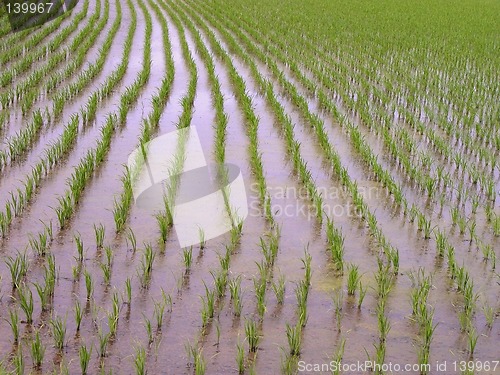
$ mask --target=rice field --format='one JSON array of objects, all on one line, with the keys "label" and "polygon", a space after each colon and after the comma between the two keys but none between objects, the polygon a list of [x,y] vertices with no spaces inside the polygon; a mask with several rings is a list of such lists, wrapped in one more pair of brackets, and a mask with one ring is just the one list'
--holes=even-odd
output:
[{"label": "rice field", "polygon": [[[0,374],[402,374],[500,374],[500,214],[500,2],[491,0],[422,0],[289,1],[263,0],[74,0],[72,9],[38,26],[13,31],[8,17],[10,0],[0,6]],[[243,217],[226,201],[232,229],[214,238],[200,228],[196,245],[180,246],[181,235],[166,199],[151,213],[136,204],[134,171],[127,164],[131,155],[164,134],[195,128],[208,163],[237,166],[245,185],[249,213]],[[182,172],[185,151],[182,147],[176,166]]]}]

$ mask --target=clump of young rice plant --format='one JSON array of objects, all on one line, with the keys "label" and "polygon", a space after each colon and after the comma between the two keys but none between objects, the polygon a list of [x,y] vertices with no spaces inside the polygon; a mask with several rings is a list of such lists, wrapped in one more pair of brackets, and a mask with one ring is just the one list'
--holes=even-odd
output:
[{"label": "clump of young rice plant", "polygon": [[149,319],[143,314],[144,327],[145,327],[148,338],[148,344],[151,344],[153,341],[154,340],[153,331],[151,320]]},{"label": "clump of young rice plant", "polygon": [[160,301],[154,301],[154,315],[156,322],[156,327],[157,331],[161,331],[161,330],[163,323],[165,309],[167,304],[166,303],[165,299],[164,299]]},{"label": "clump of young rice plant", "polygon": [[15,258],[11,256],[7,257],[5,262],[10,272],[13,288],[19,288],[21,282],[26,275],[29,267],[29,263],[28,258],[26,253],[21,254],[19,251]]},{"label": "clump of young rice plant", "polygon": [[242,304],[241,279],[241,275],[240,275],[235,278],[230,280],[228,284],[229,284],[229,287],[231,299],[233,310],[233,314],[237,317],[241,316]]},{"label": "clump of young rice plant", "polygon": [[204,375],[206,370],[206,365],[205,360],[202,353],[202,350],[198,350],[194,358],[195,375]]},{"label": "clump of young rice plant", "polygon": [[79,332],[83,316],[83,310],[79,301],[77,300],[75,303],[74,310],[74,314],[76,329],[77,332]]},{"label": "clump of young rice plant", "polygon": [[81,236],[79,233],[75,235],[74,238],[76,244],[77,252],[77,257],[74,258],[80,263],[82,263],[84,259],[84,252],[83,239],[82,241]]},{"label": "clump of young rice plant", "polygon": [[134,252],[134,254],[137,249],[137,242],[135,234],[131,228],[128,228],[128,230],[126,234],[126,240],[128,245],[129,243],[131,247],[133,252]]},{"label": "clump of young rice plant", "polygon": [[86,295],[87,301],[89,301],[93,294],[94,290],[94,282],[91,274],[86,269],[84,272],[86,291]]},{"label": "clump of young rice plant", "polygon": [[99,327],[97,332],[98,342],[99,340],[98,351],[98,355],[101,359],[102,358],[106,356],[108,344],[110,339],[110,333],[104,333],[102,327]]},{"label": "clump of young rice plant", "polygon": [[19,301],[21,309],[22,309],[25,315],[27,325],[28,324],[32,324],[33,320],[33,316],[34,306],[33,297],[30,288],[25,285],[21,286],[23,287],[18,288]]},{"label": "clump of young rice plant", "polygon": [[310,284],[312,275],[311,266],[312,257],[306,249],[305,252],[304,258],[301,259],[301,261],[304,266],[305,273],[304,278],[304,280],[306,284]]},{"label": "clump of young rice plant", "polygon": [[125,290],[126,298],[127,298],[126,302],[130,307],[132,296],[132,292],[131,279],[129,278],[127,278],[125,282]]},{"label": "clump of young rice plant", "polygon": [[42,311],[47,311],[50,300],[50,296],[49,292],[48,287],[35,282],[35,283],[32,284],[34,285],[38,295],[40,299],[40,303]]},{"label": "clump of young rice plant", "polygon": [[202,308],[201,312],[202,320],[202,327],[205,328],[210,320],[213,319],[215,310],[215,292],[210,290],[209,289],[205,284],[205,297],[201,296],[202,302]]},{"label": "clump of young rice plant", "polygon": [[56,349],[61,350],[62,350],[65,344],[66,328],[66,320],[63,320],[61,317],[57,316],[56,317],[50,320],[50,325],[52,330],[52,334],[55,344]]},{"label": "clump of young rice plant", "polygon": [[475,350],[479,336],[477,333],[475,328],[473,326],[468,332],[467,341],[468,345],[468,349],[470,358],[473,358]]},{"label": "clump of young rice plant", "polygon": [[150,281],[153,268],[153,263],[156,256],[156,252],[153,249],[151,244],[145,243],[145,247],[138,272],[139,278],[141,282],[141,286],[144,288],[148,288]]},{"label": "clump of young rice plant", "polygon": [[361,275],[359,273],[359,267],[355,265],[351,264],[349,264],[347,268],[348,268],[348,272],[347,287],[348,295],[353,295],[355,294],[360,282]]},{"label": "clump of young rice plant", "polygon": [[18,342],[19,338],[19,319],[17,310],[13,309],[9,309],[9,319],[6,319],[6,320],[11,328],[11,329],[13,336],[13,340],[15,344]]},{"label": "clump of young rice plant", "polygon": [[332,297],[333,304],[337,327],[338,332],[342,331],[341,330],[341,327],[343,315],[342,311],[343,309],[343,291],[341,290],[336,290],[333,296]]},{"label": "clump of young rice plant", "polygon": [[327,225],[326,229],[327,241],[331,256],[331,258],[336,270],[342,274],[344,267],[344,243],[345,239],[342,233],[339,229],[334,227],[333,221],[329,218],[327,218]]},{"label": "clump of young rice plant", "polygon": [[295,326],[290,326],[288,323],[286,326],[286,333],[289,346],[289,354],[295,357],[300,355],[300,352],[302,340],[302,327],[299,323]]},{"label": "clump of young rice plant", "polygon": [[104,245],[105,232],[105,228],[103,224],[99,224],[97,227],[94,223],[94,231],[96,242],[97,249],[102,249]]},{"label": "clump of young rice plant", "polygon": [[485,317],[487,327],[491,328],[492,327],[496,316],[494,308],[492,307],[486,302],[483,307],[482,309]]},{"label": "clump of young rice plant", "polygon": [[45,347],[41,340],[39,330],[36,330],[35,336],[31,343],[31,354],[33,365],[34,367],[39,369],[42,365],[45,353]]},{"label": "clump of young rice plant", "polygon": [[278,304],[281,305],[284,303],[285,293],[285,276],[281,274],[277,281],[273,281],[271,286],[275,294],[277,301]]},{"label": "clump of young rice plant", "polygon": [[144,348],[141,346],[139,346],[135,348],[135,352],[134,363],[135,373],[138,375],[145,375],[146,373],[146,352]]},{"label": "clump of young rice plant", "polygon": [[238,372],[238,374],[243,374],[245,370],[245,357],[243,345],[239,342],[237,343],[236,352],[236,361]]},{"label": "clump of young rice plant", "polygon": [[206,246],[205,232],[204,231],[202,228],[199,228],[199,239],[200,249],[203,250]]},{"label": "clump of young rice plant", "polygon": [[79,349],[79,355],[80,367],[82,375],[87,375],[88,367],[91,358],[92,352],[92,347],[88,348],[86,344],[82,344]]},{"label": "clump of young rice plant", "polygon": [[185,272],[187,275],[190,271],[192,263],[192,247],[188,247],[190,248],[183,249],[183,260],[185,268]]},{"label": "clump of young rice plant", "polygon": [[255,321],[250,319],[246,319],[245,322],[245,332],[246,338],[248,342],[250,352],[256,352],[258,348],[259,344],[261,338],[259,334],[257,325]]}]

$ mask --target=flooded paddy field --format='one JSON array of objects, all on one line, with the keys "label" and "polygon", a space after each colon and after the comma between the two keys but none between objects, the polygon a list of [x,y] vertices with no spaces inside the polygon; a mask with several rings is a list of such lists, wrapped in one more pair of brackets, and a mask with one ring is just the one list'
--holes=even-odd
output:
[{"label": "flooded paddy field", "polygon": [[0,5],[0,374],[400,374],[500,374],[500,53],[500,4],[489,1],[372,1],[164,0],[80,0],[67,12],[36,27],[12,31],[7,3]]}]

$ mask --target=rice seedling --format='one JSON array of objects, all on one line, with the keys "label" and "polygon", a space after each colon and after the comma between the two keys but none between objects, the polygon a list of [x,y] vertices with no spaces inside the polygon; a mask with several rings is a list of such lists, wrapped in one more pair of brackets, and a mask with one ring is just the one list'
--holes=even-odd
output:
[{"label": "rice seedling", "polygon": [[347,287],[348,295],[354,295],[359,286],[361,275],[360,277],[359,271],[359,267],[355,265],[351,264],[347,265],[348,271]]},{"label": "rice seedling", "polygon": [[83,311],[80,303],[77,299],[74,306],[74,315],[76,328],[76,332],[79,332],[83,316]]},{"label": "rice seedling", "polygon": [[41,284],[37,283],[33,283],[34,286],[40,299],[40,303],[42,311],[46,311],[48,308],[50,301],[50,295],[47,286],[42,286]]},{"label": "rice seedling", "polygon": [[93,348],[92,347],[88,348],[86,344],[82,344],[79,349],[78,354],[79,352],[79,359],[80,367],[82,374],[82,375],[86,375],[88,370],[88,366],[90,361]]},{"label": "rice seedling", "polygon": [[45,353],[45,347],[41,340],[39,330],[36,330],[34,339],[32,340],[31,345],[31,354],[33,365],[35,368],[39,369],[42,365]]},{"label": "rice seedling", "polygon": [[126,235],[127,245],[131,244],[129,245],[131,246],[133,253],[134,251],[134,254],[137,249],[137,242],[135,234],[131,228],[128,228],[127,234]]},{"label": "rice seedling", "polygon": [[153,249],[151,244],[145,242],[144,246],[145,246],[143,254],[138,272],[139,278],[141,282],[141,286],[146,289],[149,285],[153,268],[153,263],[156,257],[156,253]]},{"label": "rice seedling", "polygon": [[266,303],[265,299],[267,283],[266,285],[266,279],[261,277],[262,278],[256,278],[254,277],[253,281],[255,294],[257,305],[257,311],[260,317],[262,318],[266,310]]},{"label": "rice seedling", "polygon": [[311,266],[312,256],[309,254],[307,249],[306,248],[304,258],[301,259],[301,261],[304,266],[305,274],[304,279],[307,284],[310,284],[312,272],[311,270]]},{"label": "rice seedling", "polygon": [[94,290],[94,282],[91,274],[86,270],[85,269],[84,274],[85,279],[86,295],[87,301],[89,301],[93,294]]},{"label": "rice seedling", "polygon": [[99,327],[97,333],[99,345],[98,346],[98,353],[97,353],[100,358],[104,358],[106,356],[108,344],[109,344],[110,334],[108,333],[104,333],[102,327]]},{"label": "rice seedling", "polygon": [[62,350],[65,345],[66,329],[66,320],[63,320],[61,317],[57,316],[55,318],[51,319],[49,323],[50,323],[52,334],[55,344],[56,349],[61,350]]},{"label": "rice seedling", "polygon": [[33,320],[33,316],[34,306],[33,297],[30,288],[23,284],[18,290],[19,304],[25,315],[25,319],[27,324],[32,324]]},{"label": "rice seedling", "polygon": [[199,350],[194,358],[195,375],[204,375],[206,370],[206,365],[205,360],[202,354],[202,352],[203,351]]},{"label": "rice seedling", "polygon": [[258,332],[258,330],[256,322],[250,319],[246,319],[245,322],[245,332],[246,338],[248,342],[250,352],[256,352],[258,348],[260,341],[261,338]]},{"label": "rice seedling", "polygon": [[19,319],[17,310],[13,309],[9,309],[9,319],[6,319],[7,322],[11,328],[11,329],[13,336],[13,340],[15,344],[18,343],[19,337]]},{"label": "rice seedling", "polygon": [[473,358],[475,350],[479,336],[476,332],[475,328],[473,326],[468,332],[467,340],[468,346],[468,350],[470,358]]},{"label": "rice seedling", "polygon": [[5,261],[5,263],[10,271],[13,288],[19,288],[21,282],[26,275],[29,267],[29,262],[26,253],[20,254],[22,253],[18,252],[16,257],[8,256]]},{"label": "rice seedling", "polygon": [[245,357],[243,345],[239,342],[238,341],[236,348],[236,365],[237,363],[238,374],[243,374],[245,370]]},{"label": "rice seedling", "polygon": [[94,223],[94,231],[97,249],[102,249],[104,244],[105,232],[105,228],[103,224],[99,224],[99,226],[96,226]]},{"label": "rice seedling", "polygon": [[134,364],[135,372],[138,375],[145,375],[146,373],[146,353],[145,349],[141,346],[139,346],[135,348]]},{"label": "rice seedling", "polygon": [[[341,362],[344,356],[345,346],[346,340],[345,338],[341,338],[336,350],[336,351],[332,359],[338,363],[342,363]],[[337,368],[333,370],[333,374],[336,375],[338,375],[340,372],[340,368]]]},{"label": "rice seedling", "polygon": [[152,343],[154,339],[152,325],[150,319],[148,319],[143,313],[143,317],[144,327],[145,327],[148,338],[148,344],[150,344]]},{"label": "rice seedling", "polygon": [[327,241],[330,251],[331,257],[335,267],[335,269],[341,273],[343,272],[344,260],[343,261],[344,253],[344,243],[345,239],[342,234],[341,231],[333,226],[333,221],[327,217],[327,227],[326,231],[327,237]]},{"label": "rice seedling", "polygon": [[366,295],[367,289],[367,287],[364,287],[364,289],[361,281],[359,283],[359,288],[358,305],[358,309],[361,309],[362,304]]},{"label": "rice seedling", "polygon": [[333,300],[335,318],[336,318],[337,329],[340,333],[341,327],[343,315],[342,311],[343,307],[343,291],[341,290],[337,290],[332,297],[332,302]]},{"label": "rice seedling", "polygon": [[100,263],[99,265],[101,269],[102,270],[104,283],[107,285],[109,285],[111,276],[111,268],[109,264],[107,263]]},{"label": "rice seedling", "polygon": [[77,257],[75,257],[76,260],[81,263],[84,259],[84,251],[83,242],[81,238],[81,236],[78,232],[78,234],[74,235],[74,239],[76,244],[77,250]]},{"label": "rice seedling", "polygon": [[275,294],[277,301],[278,304],[281,305],[284,303],[285,293],[285,276],[281,274],[277,281],[273,281],[271,285],[272,288]]},{"label": "rice seedling", "polygon": [[203,229],[199,228],[199,239],[200,249],[203,250],[206,246],[206,244],[205,233]]},{"label": "rice seedling", "polygon": [[286,326],[286,333],[289,346],[289,352],[291,356],[299,356],[300,354],[301,344],[302,326],[299,324],[293,327],[288,324]]},{"label": "rice seedling", "polygon": [[486,302],[483,306],[483,308],[482,308],[485,318],[487,327],[491,328],[492,327],[496,316],[494,308],[492,307]]},{"label": "rice seedling", "polygon": [[183,249],[183,262],[185,267],[185,271],[187,275],[190,271],[192,263],[192,247],[187,248]]},{"label": "rice seedling", "polygon": [[160,238],[163,243],[166,243],[168,236],[171,223],[168,216],[163,214],[158,214],[157,213],[156,218],[160,231]]},{"label": "rice seedling", "polygon": [[156,320],[156,327],[157,331],[161,331],[161,326],[162,328],[163,322],[164,314],[166,306],[166,302],[163,300],[158,302],[154,301],[154,316]]},{"label": "rice seedling", "polygon": [[385,342],[387,337],[387,335],[391,328],[390,324],[387,317],[384,312],[385,307],[385,302],[381,302],[384,300],[380,300],[377,306],[377,317],[380,339],[381,342]]},{"label": "rice seedling", "polygon": [[126,302],[129,306],[131,304],[132,294],[131,278],[127,278],[125,282],[125,286]]}]

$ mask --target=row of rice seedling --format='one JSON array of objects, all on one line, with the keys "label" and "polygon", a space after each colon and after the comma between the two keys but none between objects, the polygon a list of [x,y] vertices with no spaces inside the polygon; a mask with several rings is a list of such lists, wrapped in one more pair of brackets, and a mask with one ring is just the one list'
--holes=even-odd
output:
[{"label": "row of rice seedling", "polygon": [[[419,224],[420,229],[424,232],[424,237],[429,238],[431,233],[432,226],[432,222],[428,219],[421,213],[417,210],[412,210],[417,214],[415,214],[419,219],[420,223]],[[476,238],[475,233],[474,226],[474,222],[471,222],[470,225],[469,229],[470,239],[471,241],[475,239]],[[490,253],[487,246],[483,245],[486,249],[486,253]],[[300,57],[303,59],[303,56]]]},{"label": "row of rice seedling", "polygon": [[[92,46],[94,46],[97,39],[106,25],[109,19],[109,3],[105,2],[104,14],[97,25],[93,28],[90,34],[83,40],[74,40],[71,45],[72,57],[71,61],[67,64],[64,71],[53,74],[44,82],[44,87],[43,92],[47,94],[53,92],[62,83],[73,75],[84,63],[88,52]],[[104,63],[101,57],[104,51],[108,51],[111,45],[113,39],[121,24],[121,6],[116,4],[116,10],[117,16],[106,37],[102,44],[99,56],[94,64],[90,64],[86,69],[86,73],[82,72],[80,74],[95,75],[94,71],[99,71],[102,64]]]},{"label": "row of rice seedling", "polygon": [[[340,165],[340,160],[338,156],[328,143],[328,139],[325,133],[321,129],[319,119],[313,115],[308,110],[307,105],[304,104],[304,99],[299,96],[292,88],[290,88],[295,94],[295,101],[302,103],[301,107],[304,112],[304,116],[309,118],[318,128],[321,144],[327,151],[329,155],[329,159],[334,161],[334,169],[338,171],[337,173],[341,176],[343,183],[347,185],[352,194],[355,199],[355,204],[358,205],[373,234],[380,244],[381,248],[386,253],[390,247],[386,239],[377,227],[376,220],[373,215],[369,213],[368,209],[362,198],[357,191],[357,187],[356,183],[349,182],[349,178],[345,170]],[[279,117],[281,124],[288,124],[287,126],[291,128],[290,123],[285,116]],[[263,82],[262,78],[259,79],[259,75],[254,64],[254,68],[252,70],[257,81]],[[274,105],[272,104],[273,107],[280,104],[273,100]],[[236,45],[232,45],[235,50],[239,49]],[[273,62],[268,62],[268,65],[273,66]],[[283,113],[283,109],[277,113]],[[310,189],[312,185],[310,185],[306,188]],[[283,76],[277,73],[281,78]]]},{"label": "row of rice seedling", "polygon": [[[51,54],[58,49],[71,33],[77,29],[81,22],[87,15],[88,7],[88,2],[87,4],[77,16],[72,21],[69,25],[58,33],[56,37],[47,44],[36,48],[37,44],[33,44],[19,61],[15,65],[4,71],[0,77],[0,82],[3,87],[13,84],[14,78],[20,76],[31,68],[35,62],[39,62],[42,58],[48,58],[49,53],[58,63],[67,57],[65,52],[60,56]],[[27,91],[27,84],[36,78],[41,79],[35,73],[39,69],[35,69],[23,82],[16,83],[7,91],[1,94],[0,100],[3,110],[11,105],[16,99],[19,100]],[[12,51],[6,53],[9,60],[13,58]],[[56,30],[62,21],[60,18],[56,23]]]},{"label": "row of rice seedling", "polygon": [[[90,151],[76,168],[74,173],[68,183],[69,189],[63,197],[59,198],[60,206],[54,209],[56,210],[61,230],[65,227],[66,222],[69,220],[78,204],[79,199],[89,180],[93,175],[95,170],[104,160],[110,149],[112,135],[118,126],[123,123],[133,103],[137,101],[140,90],[148,80],[150,74],[151,60],[151,19],[143,3],[139,1],[140,6],[144,12],[150,18],[147,18],[145,46],[143,60],[143,69],[138,73],[135,81],[125,90],[120,99],[120,104],[116,113],[109,114],[106,119],[106,123],[101,129],[101,137],[94,151]],[[125,173],[124,183],[129,187],[125,192],[128,197],[128,201],[131,202],[131,182]],[[115,221],[120,218],[120,212],[115,209]]]},{"label": "row of rice seedling", "polygon": [[[38,65],[35,69],[31,70],[29,75],[24,79],[14,85],[11,90],[13,99],[20,100],[24,95],[28,94],[35,86],[41,82],[42,76],[46,76],[48,72],[52,72],[52,69],[56,68],[59,63],[66,61],[68,52],[76,50],[80,43],[73,43],[82,39],[82,35],[88,34],[91,29],[93,23],[98,21],[101,16],[100,1],[96,6],[94,13],[89,17],[87,25],[84,26],[74,38],[69,47],[64,47],[68,42],[69,36],[76,31],[80,25],[80,21],[85,18],[88,5],[84,8],[80,14],[52,40],[40,50],[42,52],[33,51],[26,55],[25,59],[29,57],[32,52],[41,56],[46,56],[47,64],[43,65]],[[39,64],[42,60],[37,58]]]},{"label": "row of rice seedling", "polygon": [[[229,285],[233,314],[237,317],[241,315],[242,305],[241,278],[237,277],[227,281],[227,275],[231,250],[238,242],[238,238],[242,231],[236,227],[232,230],[236,231],[235,236],[231,235],[231,246],[227,247],[225,256],[219,255],[221,271],[211,271],[214,282],[214,290],[210,291],[207,287],[205,297],[202,297],[203,304],[202,309],[202,329],[201,336],[215,314],[215,306],[220,305],[220,300],[225,294],[226,285]],[[199,32],[194,29],[192,22],[183,14],[179,12],[180,17],[182,18],[194,37],[196,45],[207,67],[216,109],[216,121],[217,125],[215,140],[216,144],[215,157],[219,163],[223,163],[225,154],[223,150],[227,118],[224,114],[223,100],[220,93],[220,85],[215,75],[213,61],[206,48],[202,43]],[[276,240],[268,245],[261,239],[262,252],[266,260],[256,264],[259,270],[258,277],[254,278],[255,295],[257,304],[257,313],[262,321],[266,308],[265,295],[275,258],[277,254],[277,238],[271,235]],[[249,122],[255,117],[250,116],[253,112],[250,101],[245,95],[246,90],[244,82],[236,72],[227,55],[222,55],[222,60],[228,63],[230,77],[235,87],[239,103]],[[255,352],[261,335],[258,324],[250,318],[245,321],[245,334],[247,338],[250,354]],[[198,346],[188,344],[187,346],[196,372],[204,371],[205,366],[201,355],[200,340],[198,338]],[[253,368],[251,355],[245,365],[243,347],[238,344],[236,356],[236,360],[240,373],[244,370],[245,366]],[[251,141],[250,155],[258,153],[258,143],[256,139],[256,121],[251,125],[255,128],[248,132]],[[259,159],[251,157],[250,162],[253,170],[258,179],[262,174],[262,162],[255,162]],[[217,343],[220,339],[219,325],[216,325],[217,333]],[[283,292],[280,288],[279,294],[283,300]],[[275,223],[273,218],[269,223]],[[262,176],[261,181],[265,181]]]},{"label": "row of rice seedling", "polygon": [[[74,145],[78,135],[79,121],[79,115],[73,115],[70,121],[57,141],[50,147],[45,150],[43,158],[33,167],[30,175],[26,178],[24,191],[19,189],[16,195],[11,194],[11,200],[5,204],[5,212],[0,212],[0,227],[2,238],[6,236],[8,229],[12,222],[13,217],[19,216],[29,202],[30,204],[35,188],[39,187],[42,179],[68,154]],[[108,94],[111,89],[122,79],[129,59],[132,39],[135,32],[136,24],[136,20],[133,16],[124,46],[123,64],[116,69],[108,78],[101,88],[95,91],[100,94],[95,97],[102,97]],[[110,33],[105,48],[101,51],[100,64],[101,67],[111,46],[111,42],[119,27],[119,22],[115,22],[114,32]],[[84,120],[84,126],[89,118],[94,118],[97,108],[88,106],[82,110],[82,116]],[[118,5],[117,10],[117,18],[121,20],[121,9]],[[85,80],[88,84],[91,80],[92,76],[88,75]],[[69,203],[66,199],[64,203]],[[63,214],[64,210],[59,212]]]},{"label": "row of rice seedling", "polygon": [[[33,143],[37,140],[43,124],[43,119],[40,110],[36,110],[33,115],[33,121],[29,124],[15,136],[8,141],[9,147],[8,152],[4,151],[0,152],[0,158],[2,169],[8,162],[12,162],[26,153]],[[89,37],[88,42],[81,45],[83,48],[78,50],[78,55],[82,64],[86,53],[95,39],[100,33],[107,22],[109,14],[109,4],[106,0],[105,9],[105,14],[102,20],[90,35],[85,31],[82,35],[86,35]],[[118,16],[102,49],[101,60],[104,61],[106,57],[105,51],[109,51],[113,37],[118,30],[121,18],[121,11],[118,5]],[[81,89],[86,84],[90,83],[93,76],[89,75],[82,82]],[[46,121],[50,121],[51,116],[47,107],[45,113]],[[92,69],[95,66],[91,65]]]},{"label": "row of rice seedling", "polygon": [[[35,70],[23,81],[18,84],[15,88],[15,93],[17,100],[21,99],[21,105],[23,116],[27,113],[41,96],[40,93],[44,91],[47,92],[55,87],[57,80],[62,81],[63,77],[69,77],[72,70],[74,70],[83,63],[83,58],[102,31],[109,19],[109,1],[106,1],[104,7],[104,14],[101,15],[100,2],[96,2],[96,11],[89,19],[88,23],[72,40],[68,47],[57,53],[51,53],[50,57],[47,63]],[[76,59],[71,61],[66,67],[63,74],[53,72],[62,62],[67,62],[68,53],[74,55]],[[49,82],[45,82],[44,78],[50,73],[52,73]],[[38,86],[44,85],[43,89]]]},{"label": "row of rice seedling", "polygon": [[[27,30],[20,33],[27,36],[31,34],[31,37],[23,42],[15,44],[16,40],[5,40],[5,48],[2,49],[2,54],[0,58],[0,63],[3,67],[8,63],[15,62],[17,58],[22,57],[26,52],[31,50],[42,42],[48,36],[58,30],[65,18],[64,16],[47,25],[38,33],[34,35]],[[10,69],[3,73],[2,72],[1,87],[6,87],[10,83],[12,83],[12,79],[17,75],[17,69]],[[13,39],[17,39],[14,34]]]},{"label": "row of rice seedling", "polygon": [[[101,132],[103,137],[99,142],[95,150],[90,152],[86,156],[76,169],[70,182],[70,186],[65,197],[61,201],[61,205],[57,209],[62,214],[58,217],[68,220],[74,207],[74,202],[78,202],[78,199],[85,185],[85,181],[93,174],[89,171],[92,171],[104,160],[105,153],[110,149],[110,142],[113,129],[116,128],[117,114],[109,116]],[[108,317],[109,322],[110,334],[113,335],[116,331],[116,326],[118,309],[117,298],[113,298],[115,307]],[[90,298],[93,288],[93,280],[89,273],[86,273],[86,278],[87,297]],[[107,261],[102,268],[105,279],[107,274],[111,271],[112,254],[110,254]],[[83,245],[81,241],[77,241],[79,252],[79,258],[82,259]],[[86,355],[82,356],[82,349],[79,356],[83,361],[82,363],[88,363],[89,358]],[[76,319],[81,323],[81,314],[77,314]],[[69,203],[64,205],[62,203],[69,200]],[[64,227],[63,223],[60,227]]]},{"label": "row of rice seedling", "polygon": [[[254,280],[254,284],[257,302],[257,310],[261,317],[262,317],[265,310],[265,303],[264,299],[265,291],[265,282],[267,271],[267,264],[272,261],[272,255],[266,254],[269,256],[264,255],[267,262],[258,264],[261,277]],[[292,348],[296,348],[297,339],[300,343],[301,328],[299,331],[297,328],[288,327],[287,334],[292,343]],[[273,288],[279,301],[283,302],[284,286],[283,280],[273,284]],[[240,373],[244,367],[243,364],[243,357],[241,347],[239,347],[237,353],[237,362]],[[292,357],[286,356],[284,362],[284,367],[293,368],[293,362],[291,359],[295,358],[297,353],[293,351]],[[255,347],[254,336],[247,333],[250,348]],[[305,317],[304,313],[306,306],[304,300],[299,306],[302,312],[300,315],[304,321]],[[309,270],[305,275],[310,275],[310,257],[306,257],[308,261],[306,265],[306,270]],[[239,298],[237,297],[238,293],[234,291],[233,303],[238,303]],[[248,332],[253,325],[249,322],[246,326]],[[267,248],[266,246],[262,246],[263,250]],[[238,290],[237,288],[233,288],[233,290]]]},{"label": "row of rice seedling", "polygon": [[[403,203],[406,208],[407,204],[406,199],[402,196],[401,189],[394,185],[390,183],[391,179],[387,177],[388,173],[382,171],[381,175],[384,180],[384,184],[391,186],[391,191],[398,200],[397,202],[400,204]],[[430,223],[421,213],[420,216],[421,220],[425,225],[421,226],[421,229],[424,230],[424,238],[430,238],[430,227],[431,229]],[[367,153],[368,163],[371,165],[377,165],[373,154]],[[359,141],[361,138],[361,145],[363,141],[358,132],[356,133],[352,133],[357,135],[356,139]],[[369,147],[365,144],[361,150],[369,150]],[[473,237],[473,230],[474,226],[472,223],[471,230],[471,237]],[[380,171],[382,167],[378,166],[377,167],[376,171]]]},{"label": "row of rice seedling", "polygon": [[[381,328],[387,327],[387,326],[388,325],[383,322],[387,322],[383,315],[383,311],[382,309],[378,310],[382,312],[382,315],[379,314],[379,322],[381,322],[385,324],[380,324],[381,330],[381,334],[382,333],[387,331],[387,329],[383,329]],[[377,352],[380,357],[381,354],[379,353],[384,353],[385,351],[385,346],[383,347],[379,347],[377,350]],[[383,357],[382,360],[378,363],[383,363]],[[398,264],[397,262],[396,264]]]}]

